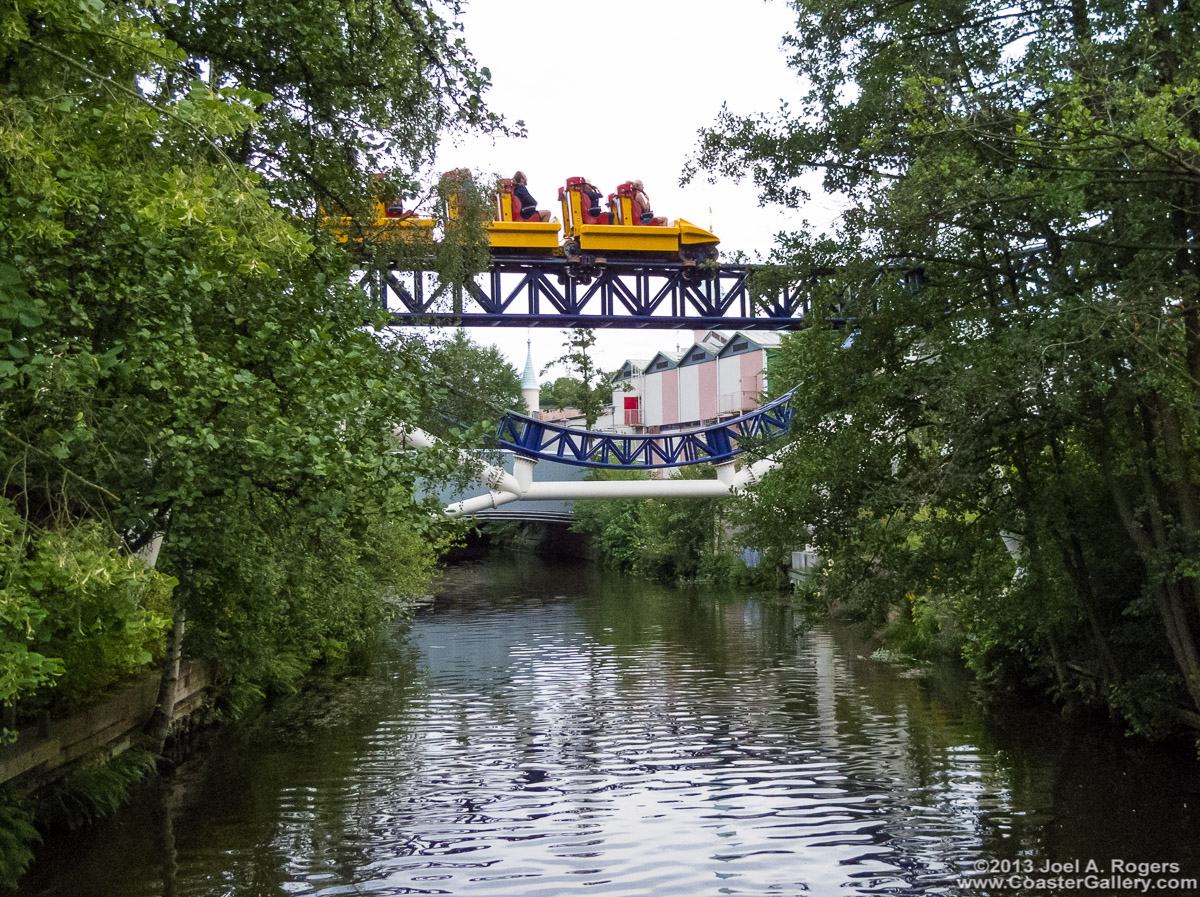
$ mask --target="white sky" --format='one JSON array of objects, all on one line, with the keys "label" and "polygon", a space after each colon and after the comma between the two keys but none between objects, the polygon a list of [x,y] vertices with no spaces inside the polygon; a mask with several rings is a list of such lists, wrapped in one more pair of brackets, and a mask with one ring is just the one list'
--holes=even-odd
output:
[{"label": "white sky", "polygon": [[[587,176],[606,194],[625,179],[642,178],[657,214],[710,227],[721,239],[721,249],[767,252],[777,231],[802,228],[805,218],[824,226],[836,213],[835,201],[823,198],[818,181],[809,185],[814,200],[805,209],[760,208],[752,182],[709,184],[703,176],[684,189],[678,183],[685,161],[696,150],[698,130],[714,123],[724,101],[735,114],[777,110],[781,99],[798,97],[801,86],[786,64],[779,40],[795,21],[782,0],[610,0],[602,4],[557,0],[473,0],[463,18],[466,42],[480,64],[491,70],[493,86],[487,97],[490,108],[512,121],[525,121],[528,139],[470,138],[442,147],[435,170],[463,167],[509,177],[518,168],[528,175],[530,193],[558,218],[557,188],[570,176]],[[650,357],[658,350],[690,345],[690,331],[599,330],[596,354],[602,369],[613,370],[627,357]],[[537,370],[562,353],[563,331],[544,328],[472,328],[469,332],[476,342],[497,345],[520,371],[524,367],[526,340],[531,338]]]}]

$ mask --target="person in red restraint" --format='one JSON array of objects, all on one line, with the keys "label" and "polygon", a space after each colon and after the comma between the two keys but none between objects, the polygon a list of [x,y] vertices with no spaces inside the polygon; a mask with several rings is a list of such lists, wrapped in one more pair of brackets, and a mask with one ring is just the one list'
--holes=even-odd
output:
[{"label": "person in red restraint", "polygon": [[631,179],[629,182],[633,188],[633,200],[641,206],[641,224],[655,226],[665,226],[667,222],[666,217],[656,217],[651,210],[648,198],[643,189],[643,183],[641,179]]}]

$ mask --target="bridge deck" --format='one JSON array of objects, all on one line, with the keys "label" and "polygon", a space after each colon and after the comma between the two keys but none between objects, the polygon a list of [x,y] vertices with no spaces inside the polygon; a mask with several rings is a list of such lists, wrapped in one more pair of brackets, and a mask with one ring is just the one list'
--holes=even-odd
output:
[{"label": "bridge deck", "polygon": [[804,283],[766,286],[765,278],[757,285],[754,274],[767,268],[732,264],[712,265],[677,262],[590,258],[582,263],[559,257],[544,258],[496,257],[491,268],[456,295],[428,271],[392,269],[365,272],[365,282],[398,325],[629,328],[676,329],[684,328],[767,329],[800,329],[815,315],[834,327],[845,321],[842,306],[814,307],[813,288],[818,282],[817,274]]}]

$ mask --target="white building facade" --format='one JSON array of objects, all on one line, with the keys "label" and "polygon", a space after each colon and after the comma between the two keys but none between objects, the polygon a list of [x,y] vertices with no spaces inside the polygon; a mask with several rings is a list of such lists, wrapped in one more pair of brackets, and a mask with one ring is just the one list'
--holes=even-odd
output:
[{"label": "white building facade", "polygon": [[755,333],[706,331],[696,334],[696,341],[683,353],[662,351],[649,360],[629,359],[620,367],[613,380],[613,416],[616,429],[628,432],[658,432],[696,427],[741,415],[758,407],[767,388],[770,359],[782,339],[776,332]]}]

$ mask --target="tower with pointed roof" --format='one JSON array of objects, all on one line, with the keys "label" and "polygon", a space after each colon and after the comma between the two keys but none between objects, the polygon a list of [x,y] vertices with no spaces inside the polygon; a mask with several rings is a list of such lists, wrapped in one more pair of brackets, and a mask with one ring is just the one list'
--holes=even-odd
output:
[{"label": "tower with pointed roof", "polygon": [[531,340],[527,340],[527,357],[521,384],[522,395],[526,408],[526,413],[532,416],[537,416],[540,411],[540,388],[532,358]]}]

